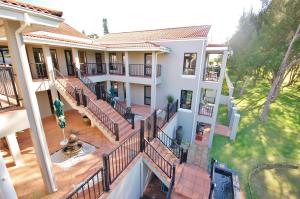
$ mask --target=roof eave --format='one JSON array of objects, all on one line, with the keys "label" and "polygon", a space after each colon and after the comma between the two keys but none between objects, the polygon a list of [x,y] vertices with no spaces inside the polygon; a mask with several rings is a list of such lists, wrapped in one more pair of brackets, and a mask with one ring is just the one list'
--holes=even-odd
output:
[{"label": "roof eave", "polygon": [[60,17],[49,14],[36,11],[25,8],[7,4],[0,2],[0,18],[24,22],[26,20],[24,14],[26,13],[28,14],[30,19],[30,23],[34,25],[39,25],[51,27],[58,27],[59,23],[60,23],[65,20],[64,19]]}]

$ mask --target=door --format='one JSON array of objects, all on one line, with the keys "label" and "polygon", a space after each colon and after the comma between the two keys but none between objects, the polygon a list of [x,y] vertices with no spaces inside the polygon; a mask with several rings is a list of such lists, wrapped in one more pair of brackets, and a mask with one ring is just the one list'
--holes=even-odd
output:
[{"label": "door", "polygon": [[75,75],[75,71],[73,65],[73,59],[71,50],[65,50],[64,53],[65,51],[65,56],[67,69],[68,75],[71,76]]},{"label": "door", "polygon": [[152,54],[150,53],[145,53],[144,58],[144,75],[147,76],[151,76],[152,70]]},{"label": "door", "polygon": [[95,57],[97,69],[98,74],[99,73],[104,73],[104,70],[102,66],[102,57],[101,53],[95,53]]},{"label": "door", "polygon": [[151,103],[151,86],[144,86],[144,104],[146,105],[150,105]]},{"label": "door", "polygon": [[52,63],[55,69],[59,70],[58,62],[57,53],[55,49],[50,49],[51,59],[52,59]]},{"label": "door", "polygon": [[45,78],[47,77],[47,73],[46,68],[44,63],[44,59],[43,52],[41,48],[33,48],[33,52],[34,60],[35,63],[34,64],[36,68],[37,79],[38,78]]}]

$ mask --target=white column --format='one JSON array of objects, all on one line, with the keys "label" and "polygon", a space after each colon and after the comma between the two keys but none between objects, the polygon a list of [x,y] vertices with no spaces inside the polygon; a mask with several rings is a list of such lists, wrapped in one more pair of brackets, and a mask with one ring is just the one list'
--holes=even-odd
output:
[{"label": "white column", "polygon": [[58,98],[57,90],[56,89],[54,83],[55,85],[55,79],[54,68],[50,51],[49,46],[45,45],[42,46],[45,61],[48,75],[51,83],[50,84],[50,89],[53,103],[54,101],[54,100]]},{"label": "white column", "polygon": [[10,152],[14,160],[16,166],[19,166],[23,164],[23,160],[21,154],[18,142],[16,136],[16,135],[17,134],[13,133],[6,136],[6,141],[7,141]]},{"label": "white column", "polygon": [[3,158],[1,152],[0,153],[0,198],[3,199],[7,198],[12,199],[16,199],[18,198],[16,193],[12,182],[7,169]]},{"label": "white column", "polygon": [[211,124],[210,132],[209,139],[208,147],[211,148],[213,140],[213,139],[215,132],[216,123],[215,122]]},{"label": "white column", "polygon": [[152,54],[152,75],[151,79],[152,77],[151,86],[151,112],[155,110],[156,108],[156,71],[157,63],[157,59],[156,55],[157,56],[156,52],[153,51]]},{"label": "white column", "polygon": [[72,48],[72,55],[73,61],[75,65],[75,69],[76,68],[80,70],[80,65],[78,51],[76,48]]},{"label": "white column", "polygon": [[129,54],[127,50],[125,53],[125,73],[127,78],[126,79],[125,86],[126,84],[125,88],[126,86],[126,105],[127,107],[131,107],[131,87],[130,83],[128,79],[129,75]]},{"label": "white column", "polygon": [[127,107],[131,107],[131,84],[128,82],[126,82],[126,105]]},{"label": "white column", "polygon": [[106,69],[108,75],[109,73],[109,53],[108,52],[104,52],[104,60],[106,64]]},{"label": "white column", "polygon": [[31,136],[39,165],[44,182],[48,191],[53,192],[57,191],[57,187],[52,169],[52,166],[45,136],[41,118],[36,96],[32,84],[28,61],[26,52],[25,45],[22,34],[15,34],[20,27],[20,23],[15,21],[5,21],[5,29],[10,53],[12,57],[12,62],[16,67],[17,71],[17,75],[19,80],[23,95],[24,103],[26,108],[27,114],[29,120]]}]

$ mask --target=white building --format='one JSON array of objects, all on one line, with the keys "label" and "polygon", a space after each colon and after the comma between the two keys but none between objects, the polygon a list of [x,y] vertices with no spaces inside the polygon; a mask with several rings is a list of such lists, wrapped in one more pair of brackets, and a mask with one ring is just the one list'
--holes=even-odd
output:
[{"label": "white building", "polygon": [[[92,126],[96,126],[113,144],[119,144],[140,128],[140,120],[144,120],[156,110],[157,117],[161,119],[160,126],[170,138],[176,139],[176,130],[180,127],[183,141],[193,144],[197,135],[201,130],[201,126],[206,125],[210,127],[208,146],[211,146],[215,130],[218,110],[228,53],[227,45],[208,44],[209,25],[129,32],[108,34],[96,40],[90,39],[62,21],[61,12],[17,2],[5,1],[0,1],[0,33],[1,97],[0,116],[1,120],[0,137],[5,137],[15,164],[22,163],[22,159],[15,133],[27,129],[31,129],[31,137],[42,176],[47,189],[50,193],[59,190],[55,180],[51,161],[42,120],[54,114],[53,101],[59,97],[65,104],[64,111],[75,109],[91,120]],[[1,155],[0,169],[2,178],[8,180],[2,182],[0,190],[0,198],[6,196],[17,197]],[[115,96],[116,104],[112,106],[98,102],[95,98],[108,101],[108,97],[103,91]],[[9,86],[10,75],[11,66],[16,75],[13,82]],[[133,123],[127,114],[132,112],[136,115]],[[81,94],[88,95],[87,108],[83,106],[85,98]],[[169,106],[167,96],[172,96],[173,100]],[[77,96],[81,106],[76,105]],[[118,197],[115,192],[110,197]],[[72,90],[73,86],[79,89]],[[96,104],[94,109],[91,104]]]}]

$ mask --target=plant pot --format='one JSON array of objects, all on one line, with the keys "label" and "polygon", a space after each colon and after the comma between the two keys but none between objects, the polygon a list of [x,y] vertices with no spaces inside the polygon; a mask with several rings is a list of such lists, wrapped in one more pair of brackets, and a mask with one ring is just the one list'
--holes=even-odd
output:
[{"label": "plant pot", "polygon": [[196,140],[201,141],[202,141],[203,135],[199,134],[196,135]]}]

